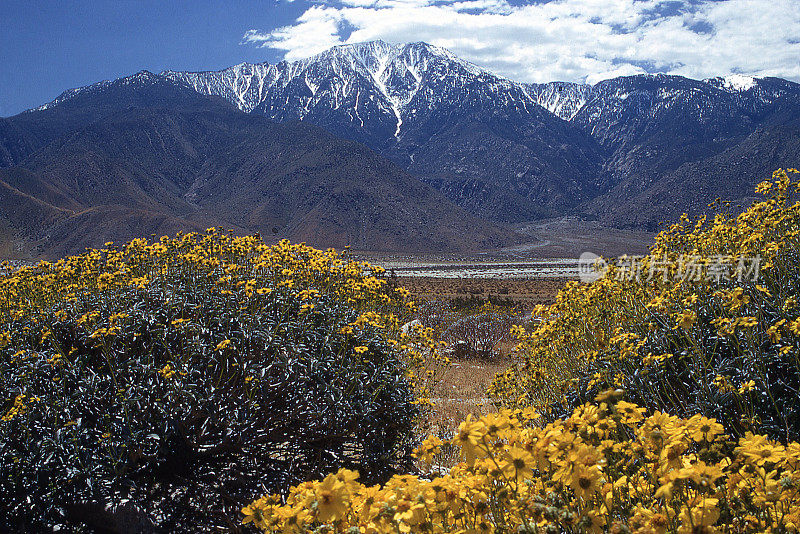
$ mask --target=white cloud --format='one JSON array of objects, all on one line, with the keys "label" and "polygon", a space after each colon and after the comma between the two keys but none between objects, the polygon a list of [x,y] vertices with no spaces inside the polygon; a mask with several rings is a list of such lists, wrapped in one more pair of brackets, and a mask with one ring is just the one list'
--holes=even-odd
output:
[{"label": "white cloud", "polygon": [[312,6],[297,19],[294,25],[278,28],[268,33],[261,33],[255,30],[250,30],[244,34],[242,42],[284,51],[286,60],[296,60],[316,54],[341,42],[339,34],[342,17],[337,11],[320,6]]},{"label": "white cloud", "polygon": [[795,0],[709,0],[691,3],[662,0],[562,0],[526,5],[513,5],[503,0],[335,0],[331,3],[312,5],[290,25],[268,31],[249,30],[242,41],[282,51],[288,61],[316,54],[334,45],[380,39],[395,43],[423,41],[450,49],[453,53],[499,74],[519,81],[540,82],[559,80],[594,82],[611,77],[647,72],[666,72],[699,78],[736,73],[777,76],[800,81],[800,8]]}]

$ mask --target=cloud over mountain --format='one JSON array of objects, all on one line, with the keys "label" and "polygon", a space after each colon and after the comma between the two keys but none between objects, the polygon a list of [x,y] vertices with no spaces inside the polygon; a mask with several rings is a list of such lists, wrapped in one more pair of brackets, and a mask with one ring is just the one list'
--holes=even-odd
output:
[{"label": "cloud over mountain", "polygon": [[738,0],[678,2],[659,0],[565,0],[528,4],[498,0],[337,0],[309,6],[292,24],[269,30],[252,29],[243,36],[242,43],[281,50],[289,61],[311,56],[335,45],[381,39],[390,42],[423,41],[449,49],[457,55],[514,80],[531,82],[568,81],[593,83],[616,76],[661,72],[701,79],[722,74],[741,73],[800,81],[800,11],[795,0]]}]

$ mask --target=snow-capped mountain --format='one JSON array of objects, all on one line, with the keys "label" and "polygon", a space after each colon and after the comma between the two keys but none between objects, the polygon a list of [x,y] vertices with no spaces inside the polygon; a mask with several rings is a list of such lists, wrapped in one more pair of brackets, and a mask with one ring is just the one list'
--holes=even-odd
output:
[{"label": "snow-capped mountain", "polygon": [[528,84],[524,86],[535,102],[557,116],[565,120],[570,121],[590,98],[592,94],[592,85],[563,82],[550,82],[542,84]]},{"label": "snow-capped mountain", "polygon": [[414,43],[397,46],[380,41],[338,46],[310,58],[294,62],[282,62],[276,65],[243,63],[220,71],[194,72],[165,71],[161,75],[187,83],[201,93],[223,96],[247,113],[258,108],[268,114],[292,116],[302,119],[319,108],[338,109],[347,107],[353,121],[363,122],[362,113],[377,111],[396,123],[395,131],[399,134],[404,116],[411,116],[419,110],[409,106],[418,92],[426,90],[432,83],[449,78],[452,83],[459,84],[472,77],[492,77],[488,82],[498,85],[499,90],[514,86],[513,82],[499,78],[455,56],[447,50],[423,43]]},{"label": "snow-capped mountain", "polygon": [[495,107],[500,113],[508,109],[525,111],[537,104],[563,120],[578,124],[593,133],[607,130],[609,119],[618,120],[623,109],[646,109],[654,117],[662,110],[677,105],[697,115],[707,115],[712,108],[730,106],[739,112],[757,113],[782,96],[798,94],[798,84],[775,78],[757,78],[738,74],[698,81],[678,76],[648,75],[615,78],[592,85],[563,82],[524,84],[506,79],[459,58],[447,50],[424,43],[395,45],[375,41],[338,46],[307,59],[276,64],[240,64],[220,71],[192,72],[164,71],[162,75],[188,84],[201,93],[222,96],[244,111],[261,113],[277,120],[309,120],[376,148],[398,143],[406,129],[415,121],[440,108],[479,99]]},{"label": "snow-capped mountain", "polygon": [[[276,65],[243,63],[221,71],[201,72],[185,72],[165,71],[162,75],[188,84],[201,93],[223,96],[244,111],[262,113],[277,120],[311,120],[331,127],[334,121],[338,127],[343,121],[370,134],[369,140],[376,134],[389,133],[398,140],[404,131],[403,125],[443,104],[448,106],[478,91],[497,104],[523,107],[533,105],[534,101],[518,84],[493,74],[455,56],[447,50],[420,42],[394,46],[380,41],[337,46],[310,58],[294,62],[282,62]],[[383,140],[378,143],[366,141],[373,146],[384,145]]]},{"label": "snow-capped mountain", "polygon": [[338,46],[308,59],[292,62],[282,62],[276,65],[243,63],[218,71],[190,72],[164,71],[162,75],[188,84],[201,93],[222,96],[247,113],[257,109],[279,119],[282,115],[302,119],[320,108],[338,109],[349,106],[350,118],[362,125],[364,110],[375,111],[396,123],[395,135],[399,136],[404,119],[410,119],[456,92],[460,92],[478,81],[485,83],[487,93],[500,100],[507,100],[524,107],[536,103],[563,119],[570,120],[590,97],[592,89],[591,85],[561,82],[538,84],[520,84],[499,76],[459,58],[447,50],[420,42],[401,45],[393,45],[379,41]]},{"label": "snow-capped mountain", "polygon": [[[463,60],[444,49],[422,43],[395,45],[379,41],[338,46],[301,61],[237,65],[220,71],[196,72],[164,71],[160,77],[199,93],[222,97],[247,113],[264,115],[277,122],[305,121],[324,128],[339,137],[366,144],[445,193],[450,199],[484,217],[510,222],[560,214],[579,207],[600,218],[608,206],[639,195],[666,176],[694,163],[721,156],[764,128],[776,128],[800,116],[800,85],[777,78],[756,78],[738,74],[701,80],[663,74],[620,77],[590,85],[560,82],[527,85],[504,78]],[[40,109],[60,106],[86,91],[102,91],[107,81],[86,88],[70,90]],[[698,204],[714,191],[696,196]]]},{"label": "snow-capped mountain", "polygon": [[[578,102],[565,94],[560,101],[555,91],[538,90],[496,75],[459,58],[444,49],[424,43],[394,45],[379,41],[335,47],[308,59],[276,64],[238,65],[222,71],[191,73],[169,71],[161,73],[168,78],[188,84],[201,93],[223,96],[244,111],[263,114],[277,121],[307,120],[342,137],[361,142],[429,180],[455,200],[491,218],[522,219],[556,213],[591,196],[600,161],[593,142],[579,130],[539,105],[540,101],[558,113],[573,115]],[[510,160],[508,154],[519,154]]]},{"label": "snow-capped mountain", "polygon": [[730,94],[738,106],[749,113],[758,114],[762,112],[780,99],[785,98],[789,100],[800,101],[800,92],[798,84],[778,78],[758,78],[737,74],[721,77],[703,80],[708,84]]},{"label": "snow-capped mountain", "polygon": [[[390,129],[396,139],[402,135],[404,122],[409,123],[429,111],[480,95],[498,107],[525,109],[536,103],[561,119],[592,126],[604,113],[619,114],[619,109],[632,107],[621,103],[632,96],[639,105],[644,91],[652,102],[660,101],[663,109],[680,100],[688,101],[701,114],[721,92],[732,96],[726,101],[745,111],[756,111],[787,95],[797,97],[799,84],[776,78],[760,78],[737,74],[697,81],[682,77],[658,74],[621,77],[603,81],[595,85],[561,82],[527,84],[511,81],[461,59],[445,49],[422,42],[394,45],[379,41],[337,46],[310,58],[293,62],[240,64],[218,71],[186,72],[165,70],[161,75],[176,82],[187,84],[202,94],[221,96],[246,112],[258,112],[279,120],[302,120],[327,113],[342,114],[359,128],[376,129],[369,122],[385,123],[381,129]],[[103,81],[84,87],[67,90],[54,100],[34,109],[43,111],[86,91],[100,90],[113,82]],[[124,79],[134,84],[139,77],[155,75],[144,72]],[[644,84],[651,88],[639,89]]]}]

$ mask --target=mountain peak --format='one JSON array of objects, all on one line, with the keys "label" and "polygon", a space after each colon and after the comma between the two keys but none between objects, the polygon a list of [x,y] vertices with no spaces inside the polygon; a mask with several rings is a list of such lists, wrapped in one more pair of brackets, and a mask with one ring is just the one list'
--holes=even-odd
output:
[{"label": "mountain peak", "polygon": [[717,77],[704,80],[705,82],[718,88],[730,92],[744,92],[757,86],[759,79],[755,77],[741,74],[730,74],[725,76]]},{"label": "mountain peak", "polygon": [[336,45],[325,51],[340,50],[367,51],[396,49],[397,46],[378,39],[378,40],[347,43]]},{"label": "mountain peak", "polygon": [[167,81],[164,77],[153,73],[147,70],[142,70],[134,74],[111,82],[113,84],[127,85],[138,84],[143,85]]},{"label": "mountain peak", "polygon": [[218,95],[234,103],[243,111],[250,112],[263,107],[267,115],[279,115],[284,119],[304,119],[314,108],[336,110],[347,108],[352,119],[362,124],[365,113],[375,113],[394,124],[395,138],[399,135],[406,112],[405,108],[422,88],[426,88],[426,98],[449,99],[440,92],[442,81],[463,89],[467,79],[496,79],[496,86],[510,87],[514,84],[459,58],[447,50],[424,42],[397,44],[377,40],[338,45],[311,57],[293,62],[282,61],[276,65],[243,63],[217,72],[162,72],[167,78],[188,84],[201,93]]},{"label": "mountain peak", "polygon": [[451,62],[465,68],[473,74],[490,74],[486,70],[460,58],[447,49],[422,41],[400,44],[393,44],[380,40],[376,40],[338,45],[309,58],[295,62],[307,65],[331,60],[333,58],[346,58],[354,60],[368,70],[379,75],[390,63],[399,61],[415,70],[424,69],[430,61],[438,59]]},{"label": "mountain peak", "polygon": [[456,57],[454,54],[445,48],[433,45],[423,41],[419,41],[415,42],[412,42],[402,45],[402,49],[415,50],[422,50],[432,54],[437,55],[448,57]]}]

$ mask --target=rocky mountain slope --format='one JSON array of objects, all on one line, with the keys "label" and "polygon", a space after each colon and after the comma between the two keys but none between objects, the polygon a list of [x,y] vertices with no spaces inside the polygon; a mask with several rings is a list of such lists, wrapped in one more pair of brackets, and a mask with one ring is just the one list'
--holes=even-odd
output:
[{"label": "rocky mountain slope", "polygon": [[578,128],[562,120],[538,105],[525,87],[472,65],[443,49],[420,42],[396,46],[380,41],[336,47],[306,60],[256,65],[242,64],[217,72],[182,73],[170,71],[163,73],[167,78],[187,83],[202,93],[222,96],[246,111],[282,122],[301,119],[322,127],[338,136],[364,143],[444,192],[452,200],[481,216],[500,221],[518,221],[559,214],[594,196],[602,160],[595,142]]},{"label": "rocky mountain slope", "polygon": [[[572,211],[623,225],[653,227],[656,212],[647,204],[627,214],[610,208],[644,193],[668,175],[685,175],[691,167],[733,153],[729,151],[759,129],[780,100],[782,108],[800,99],[800,85],[785,80],[734,75],[700,81],[677,76],[649,75],[614,78],[592,86],[572,83],[521,84],[499,77],[460,59],[445,50],[421,42],[395,46],[378,41],[336,47],[314,57],[292,63],[240,65],[221,71],[196,73],[166,72],[164,76],[187,83],[202,93],[222,96],[246,111],[262,114],[279,121],[302,120],[317,124],[342,137],[363,142],[438,188],[454,201],[487,218],[502,221],[516,221]],[[728,176],[746,189],[763,177],[763,171],[750,167],[758,175]],[[715,197],[715,187],[702,191],[690,209]],[[791,153],[782,164],[795,165],[800,154]]]},{"label": "rocky mountain slope", "polygon": [[514,233],[480,220],[448,201],[440,193],[362,145],[338,138],[313,125],[301,123],[279,124],[258,115],[243,113],[222,99],[201,95],[184,84],[144,71],[133,76],[77,92],[56,103],[4,120],[5,158],[12,164],[0,169],[0,219],[46,255],[60,254],[142,235],[160,235],[218,225],[241,232],[260,232],[267,240],[285,237],[315,245],[380,250],[463,250],[489,248],[516,241]]},{"label": "rocky mountain slope", "polygon": [[[685,211],[697,214],[705,211],[707,204],[719,196],[738,201],[752,194],[753,185],[766,178],[777,167],[796,166],[800,154],[789,140],[800,132],[795,129],[800,115],[800,85],[775,78],[756,79],[738,76],[705,81],[698,81],[676,76],[657,75],[619,78],[601,82],[593,87],[590,98],[571,120],[596,140],[604,152],[604,171],[600,195],[581,207],[584,213],[604,219],[614,225],[655,229],[659,221],[675,218]],[[781,130],[787,139],[763,132]],[[723,169],[737,168],[737,172],[719,172]]]},{"label": "rocky mountain slope", "polygon": [[[661,220],[677,218],[682,211],[701,214],[716,197],[745,202],[754,185],[778,166],[798,166],[800,147],[795,141],[800,135],[800,85],[786,80],[735,75],[704,80],[664,75],[646,75],[615,78],[591,85],[569,83],[521,84],[496,75],[461,59],[446,50],[423,43],[392,45],[378,41],[336,47],[310,58],[294,62],[241,64],[220,71],[198,72],[167,71],[153,78],[182,89],[180,97],[188,102],[210,97],[229,102],[248,116],[266,118],[294,128],[297,121],[321,127],[337,137],[363,144],[429,185],[476,217],[503,223],[523,221],[573,213],[619,227],[655,229]],[[74,128],[101,120],[108,109],[158,101],[164,109],[182,105],[149,92],[146,85],[133,78],[71,90],[32,112],[0,120],[0,165],[18,165]],[[138,89],[118,101],[102,96],[119,83]],[[97,104],[80,110],[74,105],[86,94],[94,95]],[[243,163],[237,171],[243,181],[252,170]],[[211,190],[192,185],[191,195]],[[286,222],[280,228],[308,227]]]}]

